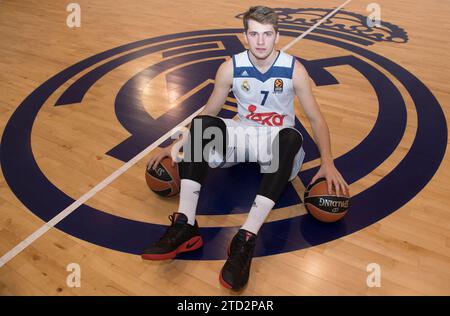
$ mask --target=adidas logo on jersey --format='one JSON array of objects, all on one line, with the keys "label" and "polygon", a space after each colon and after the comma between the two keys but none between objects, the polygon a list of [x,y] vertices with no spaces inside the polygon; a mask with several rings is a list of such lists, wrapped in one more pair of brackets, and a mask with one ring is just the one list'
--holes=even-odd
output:
[{"label": "adidas logo on jersey", "polygon": [[248,72],[247,72],[245,69],[241,75],[242,76],[249,76]]}]

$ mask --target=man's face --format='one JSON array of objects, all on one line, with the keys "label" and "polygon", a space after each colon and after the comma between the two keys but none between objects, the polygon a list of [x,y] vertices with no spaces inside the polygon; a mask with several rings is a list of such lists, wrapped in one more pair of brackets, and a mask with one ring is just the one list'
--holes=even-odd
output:
[{"label": "man's face", "polygon": [[277,42],[279,37],[278,32],[276,32],[272,24],[262,24],[254,20],[248,20],[248,29],[244,36],[246,42],[249,46],[250,51],[256,58],[261,59],[266,59],[273,51]]}]

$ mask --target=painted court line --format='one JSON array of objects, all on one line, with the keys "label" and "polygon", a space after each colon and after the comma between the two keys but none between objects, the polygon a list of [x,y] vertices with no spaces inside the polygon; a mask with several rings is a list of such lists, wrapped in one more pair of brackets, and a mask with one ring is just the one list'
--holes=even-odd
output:
[{"label": "painted court line", "polygon": [[[157,147],[178,130],[181,126],[185,126],[196,116],[203,110],[204,106],[203,106],[187,118],[177,126],[165,134],[114,172],[70,205],[49,221],[43,225],[37,230],[26,238],[12,249],[0,258],[0,268],[40,237],[79,207],[93,196],[112,182]],[[323,18],[310,28],[281,49],[283,51],[288,49],[303,38],[340,9],[352,0],[348,0]]]},{"label": "painted court line", "polygon": [[314,25],[306,31],[289,43],[280,50],[284,51],[287,50],[311,32],[321,24],[327,19],[333,15],[343,7],[352,1],[353,0],[348,0],[342,4],[334,10],[328,14],[320,20]]}]

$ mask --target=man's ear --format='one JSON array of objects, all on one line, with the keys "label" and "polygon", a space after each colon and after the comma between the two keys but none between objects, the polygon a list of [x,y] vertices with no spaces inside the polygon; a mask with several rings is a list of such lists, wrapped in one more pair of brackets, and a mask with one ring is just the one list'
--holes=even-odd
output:
[{"label": "man's ear", "polygon": [[277,44],[279,40],[279,33],[277,30],[276,35],[275,44]]}]

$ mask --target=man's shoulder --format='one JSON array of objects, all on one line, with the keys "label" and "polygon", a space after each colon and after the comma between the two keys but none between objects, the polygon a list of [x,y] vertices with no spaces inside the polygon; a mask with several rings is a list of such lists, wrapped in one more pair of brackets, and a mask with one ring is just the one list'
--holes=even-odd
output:
[{"label": "man's shoulder", "polygon": [[280,51],[280,57],[289,58],[294,58],[294,56],[290,54],[285,52],[285,51],[280,50],[279,53]]},{"label": "man's shoulder", "polygon": [[279,53],[279,55],[277,59],[277,66],[287,67],[290,68],[294,66],[295,58],[294,56],[289,54],[285,52],[280,50]]},{"label": "man's shoulder", "polygon": [[228,58],[221,64],[217,72],[216,76],[216,80],[220,80],[231,84],[233,76],[233,63],[232,58]]},{"label": "man's shoulder", "polygon": [[299,84],[309,81],[309,75],[305,67],[299,60],[295,59],[293,71],[293,75],[292,77],[294,82],[294,86],[296,83]]},{"label": "man's shoulder", "polygon": [[238,67],[241,66],[249,66],[250,61],[249,60],[247,50],[243,51],[234,55],[233,56],[232,58],[234,66]]},{"label": "man's shoulder", "polygon": [[305,66],[302,63],[302,62],[295,58],[294,58],[295,60],[293,64],[294,66],[294,72],[297,72],[304,73],[306,70]]},{"label": "man's shoulder", "polygon": [[229,71],[233,69],[233,62],[232,58],[228,58],[221,64],[220,68],[225,71]]}]

